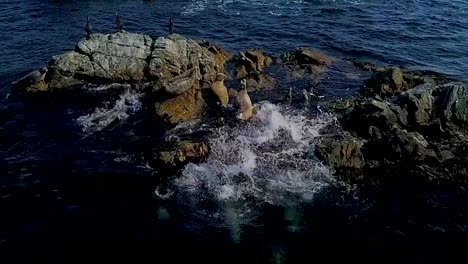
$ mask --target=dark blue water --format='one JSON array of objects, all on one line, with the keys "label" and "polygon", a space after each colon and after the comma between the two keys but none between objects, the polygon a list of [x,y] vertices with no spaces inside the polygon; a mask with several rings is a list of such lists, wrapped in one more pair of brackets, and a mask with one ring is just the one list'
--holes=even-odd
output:
[{"label": "dark blue water", "polygon": [[[358,1],[331,0],[313,1],[255,0],[195,1],[44,1],[34,0],[24,1],[0,0],[0,60],[0,247],[16,259],[40,257],[65,262],[72,260],[87,260],[92,254],[117,260],[121,256],[165,263],[163,256],[178,260],[186,258],[208,260],[212,259],[216,262],[309,263],[317,257],[386,256],[401,260],[435,260],[457,252],[451,245],[462,238],[465,242],[468,228],[466,191],[458,186],[437,191],[415,186],[354,192],[344,191],[339,188],[324,189],[313,202],[298,202],[292,207],[269,204],[250,208],[257,211],[249,224],[218,226],[202,218],[193,220],[194,213],[189,202],[175,199],[161,200],[154,196],[154,191],[165,176],[164,171],[151,164],[152,151],[161,147],[164,128],[154,122],[151,110],[143,107],[124,120],[113,122],[102,130],[87,134],[76,119],[91,114],[106,102],[115,103],[121,95],[113,92],[103,94],[83,93],[71,97],[63,94],[37,96],[32,98],[7,97],[10,82],[23,74],[46,64],[51,56],[70,50],[84,34],[83,29],[88,14],[98,32],[114,32],[114,12],[119,12],[128,31],[145,33],[154,36],[165,34],[168,17],[175,17],[177,32],[187,36],[216,42],[232,51],[256,47],[277,55],[298,46],[311,46],[341,58],[354,58],[440,72],[459,78],[468,78],[468,3],[461,1]],[[202,212],[219,207],[216,201],[198,201]],[[297,220],[298,231],[291,231],[291,218]],[[238,229],[242,230],[240,237],[231,233]]]}]

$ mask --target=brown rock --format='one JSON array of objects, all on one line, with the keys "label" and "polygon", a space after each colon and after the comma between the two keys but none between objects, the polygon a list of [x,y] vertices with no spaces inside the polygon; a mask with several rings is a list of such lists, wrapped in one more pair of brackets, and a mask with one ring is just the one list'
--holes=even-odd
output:
[{"label": "brown rock", "polygon": [[331,65],[334,61],[335,60],[331,57],[323,53],[305,48],[300,48],[296,50],[295,58],[299,64],[307,64],[322,65],[327,66]]},{"label": "brown rock", "polygon": [[158,158],[160,163],[167,168],[181,168],[190,162],[196,163],[201,161],[207,157],[209,153],[209,148],[207,143],[201,142],[193,142],[185,141],[177,144],[172,150],[164,151],[160,152]]},{"label": "brown rock", "polygon": [[198,83],[195,83],[191,89],[184,93],[180,95],[155,104],[156,110],[157,115],[167,120],[172,123],[177,123],[192,120],[201,117],[204,107],[204,99],[203,101],[201,90]]},{"label": "brown rock", "polygon": [[397,94],[398,94],[408,89],[408,86],[403,78],[403,74],[399,68],[392,68],[385,71],[377,72],[368,80],[365,83],[361,89],[361,93],[366,96],[378,95],[383,98]]},{"label": "brown rock", "polygon": [[359,140],[348,135],[338,135],[334,136],[328,137],[323,137],[318,144],[315,151],[316,155],[322,160],[329,166],[336,169],[343,168],[348,168],[361,169],[365,166],[365,161],[363,156],[361,150],[363,143],[359,141]]}]

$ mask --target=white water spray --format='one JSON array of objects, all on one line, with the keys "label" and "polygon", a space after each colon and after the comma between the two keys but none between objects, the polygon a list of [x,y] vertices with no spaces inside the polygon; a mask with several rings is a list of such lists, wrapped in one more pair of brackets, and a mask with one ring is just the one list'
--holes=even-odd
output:
[{"label": "white water spray", "polygon": [[[141,100],[142,94],[131,90],[127,89],[111,107],[104,107],[96,108],[94,112],[77,118],[77,122],[82,128],[83,132],[88,133],[99,131],[105,128],[113,122],[117,120],[121,121],[126,119],[132,114],[140,110],[141,108]],[[106,105],[110,105],[108,102]]]}]

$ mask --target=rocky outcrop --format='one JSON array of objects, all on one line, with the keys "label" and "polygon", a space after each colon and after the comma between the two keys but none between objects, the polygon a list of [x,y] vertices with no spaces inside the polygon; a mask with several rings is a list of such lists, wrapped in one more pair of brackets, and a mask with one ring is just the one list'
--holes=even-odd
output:
[{"label": "rocky outcrop", "polygon": [[281,63],[290,70],[291,74],[293,78],[319,78],[321,74],[327,70],[327,67],[336,62],[335,59],[323,53],[306,48],[299,48],[295,50],[281,55]]},{"label": "rocky outcrop", "polygon": [[249,91],[263,89],[268,88],[272,88],[275,86],[276,82],[272,76],[263,73],[265,68],[266,67],[272,64],[272,59],[264,54],[261,50],[256,49],[252,49],[244,52],[240,52],[236,59],[236,70],[235,74],[237,79],[246,79]]},{"label": "rocky outcrop", "polygon": [[154,39],[146,35],[126,32],[119,32],[112,34],[94,34],[89,38],[82,39],[74,50],[61,55],[55,56],[50,60],[48,67],[32,73],[27,76],[28,81],[18,81],[16,86],[22,86],[27,91],[49,91],[66,88],[94,86],[100,84],[132,84],[132,88],[140,88],[150,92],[158,116],[172,123],[176,123],[200,117],[203,113],[205,102],[201,89],[213,82],[217,74],[224,72],[226,62],[232,57],[227,51],[208,42],[199,42],[176,34],[172,34]]},{"label": "rocky outcrop", "polygon": [[455,130],[467,132],[468,130],[468,88],[464,85],[460,83],[451,83],[438,87],[435,91],[436,113],[437,117],[441,118],[446,125]]},{"label": "rocky outcrop", "polygon": [[366,81],[361,90],[361,93],[366,96],[371,96],[375,94],[381,97],[385,97],[394,95],[402,92],[408,89],[408,87],[403,77],[402,71],[398,68],[391,68],[383,71],[379,71],[374,74],[370,79]]},{"label": "rocky outcrop", "polygon": [[87,82],[142,82],[145,78],[145,71],[148,59],[151,53],[152,39],[146,35],[123,32],[125,33],[105,34],[93,34],[90,39],[84,39],[79,42],[75,50],[58,56],[53,57],[49,63],[49,67],[51,74],[49,89],[59,89]]},{"label": "rocky outcrop", "polygon": [[203,47],[196,41],[176,34],[172,34],[166,37],[161,37],[155,40],[153,46],[153,50],[150,58],[149,69],[149,73],[152,78],[156,79],[160,78],[165,79],[171,79],[193,68],[198,68],[199,75],[198,78],[206,82],[214,81],[217,73],[224,71],[224,65],[230,57],[228,53],[220,48],[213,46]]},{"label": "rocky outcrop", "polygon": [[[340,122],[344,130],[341,134],[351,132],[352,136],[337,136],[327,137],[318,144],[316,150],[317,156],[327,164],[336,170],[341,172],[345,169],[354,169],[354,173],[366,176],[362,178],[386,182],[405,177],[412,177],[419,182],[432,183],[453,183],[452,180],[468,182],[468,179],[463,180],[461,172],[468,171],[468,164],[460,161],[468,159],[468,149],[464,144],[468,143],[468,136],[464,135],[467,131],[468,96],[466,85],[459,83],[451,83],[437,86],[433,81],[408,90],[385,100],[376,98],[361,97],[353,101],[346,101],[332,104],[331,109],[340,113]],[[362,142],[361,146],[354,142]]]},{"label": "rocky outcrop", "polygon": [[363,143],[357,139],[348,135],[336,135],[334,136],[321,138],[319,143],[317,145],[315,151],[316,155],[321,159],[328,165],[336,169],[351,168],[357,169],[361,169],[364,167],[365,163],[361,150]]},{"label": "rocky outcrop", "polygon": [[171,123],[178,123],[195,119],[201,117],[203,113],[204,109],[204,98],[203,100],[201,89],[198,83],[194,83],[192,87],[189,88],[189,90],[175,97],[169,98],[155,103],[155,109],[158,116]]},{"label": "rocky outcrop", "polygon": [[400,95],[398,99],[399,105],[407,111],[408,115],[408,124],[413,125],[425,125],[429,123],[433,117],[434,113],[434,97],[431,95],[436,88],[436,86],[432,84],[423,84]]}]

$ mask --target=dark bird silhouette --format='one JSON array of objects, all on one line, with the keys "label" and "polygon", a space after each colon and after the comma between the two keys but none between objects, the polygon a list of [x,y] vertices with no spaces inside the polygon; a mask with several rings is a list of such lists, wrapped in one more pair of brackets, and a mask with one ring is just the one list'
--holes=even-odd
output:
[{"label": "dark bird silhouette", "polygon": [[92,27],[91,25],[89,16],[87,16],[87,23],[85,28],[87,35],[88,40],[90,38],[91,38],[92,31]]},{"label": "dark bird silhouette", "polygon": [[116,24],[119,32],[123,32],[123,26],[122,22],[119,17],[118,13],[116,13]]},{"label": "dark bird silhouette", "polygon": [[174,29],[175,25],[173,21],[173,18],[170,18],[168,27],[169,29],[169,33],[172,34],[174,33]]}]

